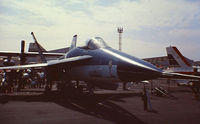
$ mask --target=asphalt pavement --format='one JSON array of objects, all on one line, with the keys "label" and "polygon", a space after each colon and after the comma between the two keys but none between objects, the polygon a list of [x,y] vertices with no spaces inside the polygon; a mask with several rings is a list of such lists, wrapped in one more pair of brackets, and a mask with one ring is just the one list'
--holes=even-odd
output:
[{"label": "asphalt pavement", "polygon": [[96,91],[95,95],[88,94],[76,95],[70,95],[62,96],[55,91],[48,94],[44,94],[43,90],[39,90],[35,89],[21,92],[17,92],[9,94],[0,94],[0,124],[39,124],[43,123],[50,124],[117,124],[200,124],[200,101],[194,99],[191,90],[173,90],[172,97],[159,97],[154,95],[150,95],[151,100],[152,110],[150,111],[143,111],[143,102],[141,98],[141,90],[135,89],[137,90],[123,91],[110,91],[102,90]]}]

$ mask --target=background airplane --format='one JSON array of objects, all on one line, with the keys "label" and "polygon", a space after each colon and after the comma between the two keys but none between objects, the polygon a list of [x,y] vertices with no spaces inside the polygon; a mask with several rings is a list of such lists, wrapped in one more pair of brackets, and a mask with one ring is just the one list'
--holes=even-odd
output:
[{"label": "background airplane", "polygon": [[[29,46],[29,48],[28,52],[25,52],[25,41],[21,41],[21,52],[5,51],[0,51],[0,56],[4,58],[3,63],[4,64],[0,66],[18,65],[20,64],[21,65],[31,63],[39,63],[43,62],[39,54],[38,49],[39,47],[43,53],[43,54],[47,60],[54,60],[64,55],[66,53],[61,52],[57,52],[57,50],[47,51],[37,42],[37,45],[35,41],[34,45],[32,42]],[[35,36],[34,36],[33,32],[30,33],[33,35],[33,39],[36,40]],[[18,62],[18,58],[20,58],[20,63]],[[35,50],[36,48],[37,50],[37,51]]]},{"label": "background airplane", "polygon": [[194,67],[192,65],[189,61],[189,59],[188,59],[182,55],[180,51],[174,46],[169,46],[171,47],[167,47],[166,49],[169,62],[169,66],[170,65],[168,69],[164,70],[167,72],[172,72],[186,74],[196,75],[200,75],[199,68],[200,70],[200,68]]}]

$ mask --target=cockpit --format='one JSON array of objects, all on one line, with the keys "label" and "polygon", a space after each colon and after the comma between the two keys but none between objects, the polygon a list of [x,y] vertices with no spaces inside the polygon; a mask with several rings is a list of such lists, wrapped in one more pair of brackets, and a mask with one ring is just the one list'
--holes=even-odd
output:
[{"label": "cockpit", "polygon": [[80,48],[95,50],[95,49],[108,47],[108,46],[105,42],[101,37],[95,37],[93,38],[92,38],[88,40],[85,41],[85,45],[82,47]]}]

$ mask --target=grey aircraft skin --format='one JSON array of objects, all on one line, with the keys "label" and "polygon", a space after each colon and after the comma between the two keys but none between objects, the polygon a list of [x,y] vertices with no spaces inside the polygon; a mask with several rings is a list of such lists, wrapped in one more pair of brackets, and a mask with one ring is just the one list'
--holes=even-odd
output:
[{"label": "grey aircraft skin", "polygon": [[68,82],[73,80],[78,81],[84,81],[95,86],[95,85],[101,88],[105,89],[109,89],[110,86],[112,89],[114,84],[115,86],[119,82],[137,82],[145,80],[149,80],[159,78],[171,78],[176,77],[174,78],[198,79],[199,81],[200,77],[199,76],[189,75],[170,73],[164,73],[162,70],[147,62],[127,54],[117,50],[113,49],[106,44],[102,38],[98,37],[92,38],[86,41],[84,46],[80,47],[76,47],[76,41],[77,35],[75,35],[72,40],[72,44],[69,51],[64,56],[60,57],[60,59],[48,61],[44,63],[25,65],[12,66],[0,67],[0,70],[13,69],[17,70],[20,69],[43,67],[45,68],[46,76],[49,81],[55,81],[59,80]]},{"label": "grey aircraft skin", "polygon": [[153,79],[160,76],[162,74],[162,70],[149,63],[135,57],[129,55],[120,51],[111,48],[111,47],[107,46],[105,42],[100,37],[96,37],[89,40],[88,41],[86,47],[79,47],[72,49],[68,54],[67,52],[66,58],[71,58],[71,57],[87,55],[92,56],[92,59],[86,62],[82,65],[76,66],[77,67],[71,69],[71,77],[75,78],[77,74],[82,75],[81,80],[84,76],[86,79],[84,80],[91,80],[91,77],[95,79],[96,80],[103,78],[103,80],[108,79],[108,80],[121,81],[137,81],[148,80]]},{"label": "grey aircraft skin", "polygon": [[136,82],[145,80],[149,80],[154,79],[161,76],[162,74],[162,70],[149,63],[137,58],[117,50],[113,49],[106,44],[103,40],[103,39],[99,37],[95,37],[86,41],[86,45],[82,47],[75,47],[70,50],[65,56],[65,59],[72,58],[79,56],[91,56],[91,58],[77,62],[70,63],[62,65],[46,68],[48,73],[47,74],[49,78],[49,80],[56,80],[60,79],[65,80],[79,80],[88,82],[105,89],[111,89],[119,82],[127,82],[132,81]]}]

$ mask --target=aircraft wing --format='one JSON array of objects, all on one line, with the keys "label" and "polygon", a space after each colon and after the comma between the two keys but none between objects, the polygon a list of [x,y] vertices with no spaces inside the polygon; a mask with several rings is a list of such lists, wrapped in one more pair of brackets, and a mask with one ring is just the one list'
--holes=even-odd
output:
[{"label": "aircraft wing", "polygon": [[86,55],[82,56],[79,56],[68,58],[57,60],[53,60],[48,62],[48,66],[56,65],[61,64],[69,63],[70,62],[74,62],[78,61],[85,60],[92,58],[92,56]]},{"label": "aircraft wing", "polygon": [[177,73],[171,73],[163,72],[162,74],[162,78],[168,78],[181,79],[196,79],[200,80],[200,76],[192,75],[183,74]]},{"label": "aircraft wing", "polygon": [[[0,56],[10,56],[13,57],[11,56],[17,57],[15,56],[20,56],[21,53],[17,52],[5,51],[0,51]],[[26,57],[30,57],[39,56],[39,53],[37,52],[27,52],[25,53],[24,53]],[[61,53],[50,53],[46,52],[48,53],[43,53],[45,57],[46,56],[59,56],[57,57],[62,56],[65,54]]]},{"label": "aircraft wing", "polygon": [[48,66],[48,63],[38,63],[40,64],[36,64],[22,65],[12,66],[0,67],[0,70],[22,70],[30,68],[44,67]]},{"label": "aircraft wing", "polygon": [[42,63],[34,64],[24,65],[12,66],[0,67],[0,70],[22,70],[30,68],[44,67],[48,67],[53,65],[55,66],[61,64],[65,64],[71,62],[75,62],[83,60],[86,60],[92,58],[92,56],[86,55],[82,56],[79,56],[68,58],[63,59],[59,60],[53,60],[46,63]]}]

